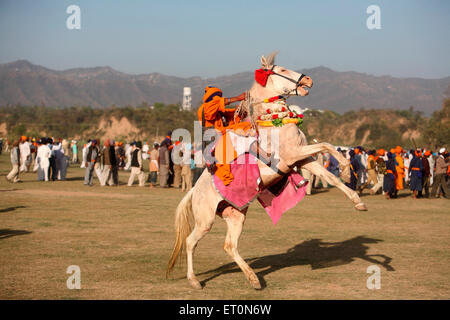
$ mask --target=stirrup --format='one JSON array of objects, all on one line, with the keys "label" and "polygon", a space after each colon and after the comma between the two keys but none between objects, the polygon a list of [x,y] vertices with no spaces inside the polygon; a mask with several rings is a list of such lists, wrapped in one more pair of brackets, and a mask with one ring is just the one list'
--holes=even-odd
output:
[{"label": "stirrup", "polygon": [[307,185],[309,182],[309,180],[304,179],[294,186],[294,187],[296,191],[300,188]]}]

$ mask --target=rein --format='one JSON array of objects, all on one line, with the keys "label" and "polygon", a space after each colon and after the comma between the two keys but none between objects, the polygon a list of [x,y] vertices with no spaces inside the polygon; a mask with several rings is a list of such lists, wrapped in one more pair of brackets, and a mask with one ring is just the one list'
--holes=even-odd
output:
[{"label": "rein", "polygon": [[298,88],[300,85],[301,80],[307,75],[303,74],[300,74],[300,77],[296,80],[283,75],[275,72],[273,71],[276,66],[277,65],[273,65],[271,69],[260,69],[264,71],[268,74],[268,76],[272,75],[276,75],[281,77],[291,82],[296,84],[295,92],[298,97]]}]

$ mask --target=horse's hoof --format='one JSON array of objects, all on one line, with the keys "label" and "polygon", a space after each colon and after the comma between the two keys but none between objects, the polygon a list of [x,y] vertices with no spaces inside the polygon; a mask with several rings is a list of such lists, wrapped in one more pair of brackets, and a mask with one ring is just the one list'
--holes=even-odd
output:
[{"label": "horse's hoof", "polygon": [[191,286],[195,289],[199,290],[203,289],[202,285],[200,283],[197,279],[189,279],[189,282]]},{"label": "horse's hoof", "polygon": [[359,211],[366,211],[368,210],[365,204],[361,202],[362,203],[359,203],[355,205],[355,209]]},{"label": "horse's hoof", "polygon": [[261,285],[259,281],[252,281],[251,283],[252,287],[256,290],[261,290],[262,286],[261,288]]},{"label": "horse's hoof", "polygon": [[250,276],[249,280],[252,287],[256,290],[260,290],[262,288],[259,280],[255,274],[254,276]]}]

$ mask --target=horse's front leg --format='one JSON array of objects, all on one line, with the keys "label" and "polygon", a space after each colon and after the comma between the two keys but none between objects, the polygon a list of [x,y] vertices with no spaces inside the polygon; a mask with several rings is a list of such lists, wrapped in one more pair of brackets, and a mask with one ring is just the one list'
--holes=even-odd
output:
[{"label": "horse's front leg", "polygon": [[366,211],[367,208],[358,195],[355,191],[349,188],[343,183],[334,175],[326,169],[319,163],[312,159],[308,159],[298,163],[298,165],[310,171],[310,172],[318,177],[324,178],[328,183],[335,186],[341,190],[354,204],[356,209],[360,211]]}]

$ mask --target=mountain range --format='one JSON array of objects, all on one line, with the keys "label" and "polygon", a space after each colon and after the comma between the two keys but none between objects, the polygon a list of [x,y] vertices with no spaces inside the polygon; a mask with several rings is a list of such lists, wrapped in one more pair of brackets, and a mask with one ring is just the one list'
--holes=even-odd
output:
[{"label": "mountain range", "polygon": [[[79,68],[57,71],[33,64],[25,60],[20,60],[0,65],[0,105],[13,104],[64,107],[78,105],[87,105],[97,108],[104,108],[112,105],[121,106],[130,105],[135,106],[145,102],[152,104],[158,102],[169,104],[181,103],[183,87],[192,87],[193,107],[197,108],[201,101],[203,90],[206,85],[214,85],[220,87],[226,96],[234,96],[250,88],[253,82],[253,72],[244,72],[231,75],[205,79],[198,77],[183,78],[156,73],[133,75],[120,72],[108,67]],[[407,109],[413,106],[415,110],[422,111],[428,115],[441,108],[443,99],[450,94],[450,77],[438,79],[406,78],[399,78],[388,76],[376,76],[351,71],[347,72],[339,72],[322,66],[297,71],[313,77],[314,85],[307,97],[291,97],[289,103],[312,109],[324,109],[341,113],[352,110],[369,109]]]}]

